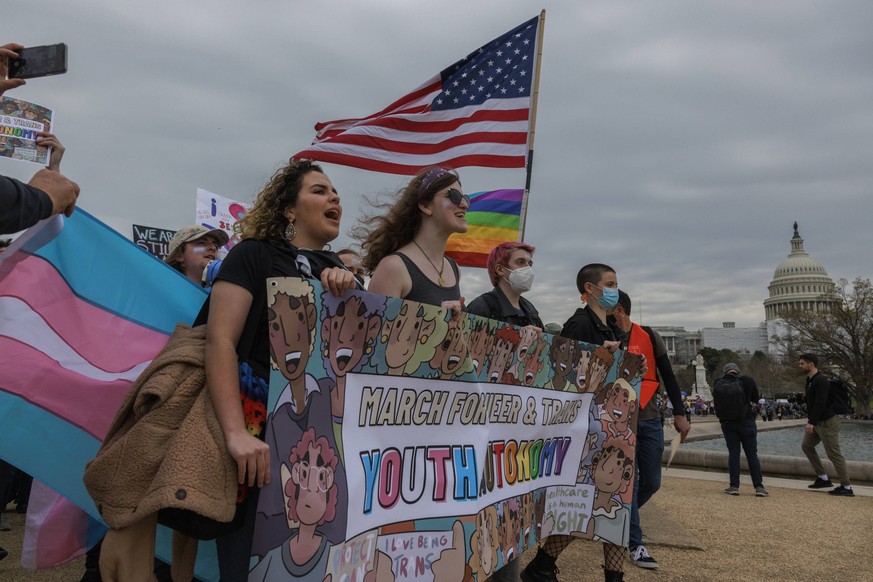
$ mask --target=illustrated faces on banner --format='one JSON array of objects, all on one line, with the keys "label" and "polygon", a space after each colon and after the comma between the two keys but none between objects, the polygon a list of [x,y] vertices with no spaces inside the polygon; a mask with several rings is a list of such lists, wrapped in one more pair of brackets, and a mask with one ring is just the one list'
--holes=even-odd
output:
[{"label": "illustrated faces on banner", "polygon": [[474,362],[469,356],[470,334],[470,321],[466,313],[462,312],[458,321],[448,329],[445,338],[436,349],[434,357],[430,362],[430,367],[437,372],[436,377],[446,380],[459,377],[474,371]]},{"label": "illustrated faces on banner", "polygon": [[493,346],[489,355],[487,381],[491,383],[503,383],[516,384],[518,380],[509,373],[515,351],[519,345],[520,335],[518,330],[515,326],[507,325],[503,325],[498,328]]},{"label": "illustrated faces on banner", "polygon": [[449,324],[443,319],[447,310],[414,302],[404,302],[393,319],[388,319],[383,323],[380,341],[385,344],[384,359],[387,366],[389,375],[411,375],[424,363],[433,359],[437,346],[444,340]]},{"label": "illustrated faces on banner", "polygon": [[324,367],[327,375],[335,380],[335,385],[331,392],[331,406],[333,417],[342,418],[343,414],[346,375],[351,372],[358,372],[369,363],[370,357],[374,353],[385,307],[386,298],[374,294],[349,292],[339,297],[325,291],[321,296],[322,301],[321,320],[321,348]]},{"label": "illustrated faces on banner", "polygon": [[[632,492],[634,427],[636,392],[629,382],[638,378],[640,361],[548,334],[539,339],[527,330],[465,314],[452,323],[446,309],[356,292],[337,297],[322,292],[317,283],[289,279],[272,286],[268,295],[270,349],[297,412],[319,409],[315,395],[307,407],[308,386],[319,384],[323,400],[330,390],[330,412],[327,427],[302,426],[291,441],[297,453],[285,455],[280,480],[288,514],[278,513],[286,533],[312,551],[322,538],[344,564],[348,554],[326,529],[338,525],[336,512],[343,509],[345,534],[371,538],[378,533],[378,547],[386,552],[377,559],[375,546],[359,556],[365,570],[387,577],[399,574],[404,557],[387,550],[390,544],[439,516],[454,516],[466,526],[457,540],[444,530],[433,535],[455,546],[406,558],[408,579],[441,579],[438,573],[453,549],[458,549],[460,575],[443,579],[461,580],[464,567],[484,579],[543,535],[560,526],[572,533],[620,543]],[[557,491],[550,504],[560,503],[563,494],[580,487],[591,495],[575,501],[579,517],[575,522],[555,512],[545,516],[547,492]],[[326,565],[313,568],[313,579],[323,580]],[[320,554],[297,550],[298,557],[316,559]],[[537,457],[521,452],[537,443]],[[441,495],[437,515],[431,497]],[[320,357],[310,357],[316,346]],[[577,414],[585,420],[574,425]],[[550,388],[563,394],[535,389]]]}]

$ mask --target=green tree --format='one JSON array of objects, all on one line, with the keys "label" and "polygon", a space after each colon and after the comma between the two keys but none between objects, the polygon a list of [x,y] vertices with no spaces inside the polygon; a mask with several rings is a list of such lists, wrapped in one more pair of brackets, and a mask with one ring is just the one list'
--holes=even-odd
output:
[{"label": "green tree", "polygon": [[709,347],[702,347],[698,353],[703,356],[709,384],[712,385],[712,381],[716,378],[720,377],[719,369],[718,367],[721,356],[719,350]]},{"label": "green tree", "polygon": [[722,370],[724,365],[728,363],[736,363],[744,373],[749,373],[743,367],[745,361],[740,355],[733,351],[728,349],[723,349],[719,350],[709,347],[702,347],[699,353],[704,357],[705,365],[707,372],[707,380],[710,386],[714,385],[715,380],[723,376]]},{"label": "green tree", "polygon": [[821,367],[841,376],[850,386],[854,392],[857,413],[870,415],[871,409],[871,395],[873,391],[873,287],[869,279],[856,278],[851,284],[842,279],[832,292],[821,296],[831,306],[826,313],[815,313],[810,311],[792,310],[780,314],[788,327],[788,333],[776,340],[783,347],[790,362],[795,362],[798,355],[804,352],[812,352],[818,354],[821,360]]}]

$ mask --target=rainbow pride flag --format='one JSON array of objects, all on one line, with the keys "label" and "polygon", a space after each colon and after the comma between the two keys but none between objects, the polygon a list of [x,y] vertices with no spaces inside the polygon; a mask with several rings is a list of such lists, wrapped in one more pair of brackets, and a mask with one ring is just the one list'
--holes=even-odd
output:
[{"label": "rainbow pride flag", "polygon": [[524,197],[524,189],[502,189],[471,194],[471,204],[466,216],[469,228],[465,234],[454,234],[449,238],[446,249],[446,254],[455,260],[460,266],[485,267],[488,255],[493,248],[503,242],[519,240],[520,219]]},{"label": "rainbow pride flag", "polygon": [[39,528],[27,540],[27,565],[35,567],[51,566],[80,554],[103,534],[100,516],[82,481],[85,464],[94,457],[122,400],[136,378],[162,348],[178,322],[192,322],[207,296],[203,289],[78,207],[71,218],[53,217],[28,230],[0,255],[0,428],[0,457],[35,477],[63,498],[56,498],[40,489],[34,507],[40,510],[28,518],[28,528]]}]

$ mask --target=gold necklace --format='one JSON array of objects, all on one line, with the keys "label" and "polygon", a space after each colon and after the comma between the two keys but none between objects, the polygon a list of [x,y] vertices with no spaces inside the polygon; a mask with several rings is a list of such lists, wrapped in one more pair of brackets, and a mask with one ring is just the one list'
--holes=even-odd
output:
[{"label": "gold necklace", "polygon": [[437,268],[435,264],[428,256],[416,241],[413,239],[412,241],[425,257],[426,259],[432,266],[438,274],[438,281],[440,286],[445,287],[446,282],[443,277],[443,271],[445,266],[445,262],[443,259],[442,263],[441,268]]}]

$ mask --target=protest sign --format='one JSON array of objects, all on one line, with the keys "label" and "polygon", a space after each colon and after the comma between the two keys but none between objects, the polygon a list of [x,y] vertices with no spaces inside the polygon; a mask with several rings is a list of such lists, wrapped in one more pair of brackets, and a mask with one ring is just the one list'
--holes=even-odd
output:
[{"label": "protest sign", "polygon": [[164,229],[133,224],[133,242],[143,249],[151,253],[163,261],[168,256],[168,245],[176,231]]},{"label": "protest sign", "polygon": [[1,97],[0,102],[0,157],[21,160],[38,164],[44,166],[48,166],[51,148],[37,145],[38,132],[52,132],[53,110],[36,104],[9,97]]},{"label": "protest sign", "polygon": [[223,248],[222,253],[226,254],[240,239],[240,235],[234,231],[234,224],[244,216],[250,205],[220,196],[204,189],[198,188],[196,199],[196,223],[210,229],[220,229],[227,233],[229,238],[228,242]]},{"label": "protest sign", "polygon": [[258,560],[249,578],[256,581],[284,578],[362,580],[365,573],[377,580],[482,580],[547,535],[560,533],[626,546],[633,486],[635,430],[642,357],[621,351],[613,354],[602,348],[465,314],[453,322],[446,309],[352,290],[339,298],[324,292],[318,282],[294,278],[268,279],[268,300],[273,367],[265,437],[271,452],[271,483],[261,490],[252,553]]}]

